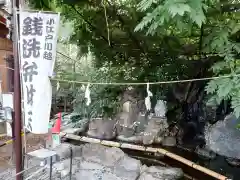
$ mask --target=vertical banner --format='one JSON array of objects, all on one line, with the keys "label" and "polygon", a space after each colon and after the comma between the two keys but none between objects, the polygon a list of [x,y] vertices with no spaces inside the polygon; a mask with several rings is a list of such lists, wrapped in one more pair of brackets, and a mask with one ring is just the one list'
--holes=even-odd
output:
[{"label": "vertical banner", "polygon": [[60,17],[60,15],[56,13],[32,12],[20,11],[20,43],[19,41],[20,50],[21,82],[23,91],[24,107],[25,127],[31,132],[35,134],[44,134],[48,132],[48,126],[50,115],[52,95],[52,89],[50,81],[48,76],[52,76],[55,61],[56,53],[57,36]]}]

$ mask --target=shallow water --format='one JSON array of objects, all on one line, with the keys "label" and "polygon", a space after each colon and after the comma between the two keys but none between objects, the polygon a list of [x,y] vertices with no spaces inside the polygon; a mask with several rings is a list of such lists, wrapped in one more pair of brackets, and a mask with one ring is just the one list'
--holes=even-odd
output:
[{"label": "shallow water", "polygon": [[[201,158],[195,153],[185,150],[181,147],[177,147],[179,148],[166,148],[170,151],[179,155],[196,163],[212,170],[220,174],[224,175],[233,180],[239,180],[240,174],[240,168],[238,167],[234,167],[229,165],[223,156],[217,155],[215,159],[211,160],[206,160],[202,158]],[[205,178],[203,179],[205,180]]]}]

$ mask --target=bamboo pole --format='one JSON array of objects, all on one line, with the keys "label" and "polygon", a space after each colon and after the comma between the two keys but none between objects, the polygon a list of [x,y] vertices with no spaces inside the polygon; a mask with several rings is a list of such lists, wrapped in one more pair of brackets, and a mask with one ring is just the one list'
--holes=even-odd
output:
[{"label": "bamboo pole", "polygon": [[186,165],[192,168],[208,175],[219,180],[229,180],[227,177],[215,172],[211,170],[196,164],[197,163],[195,163],[180,156],[170,152],[164,149],[160,148],[145,147],[143,146],[126,143],[123,143],[105,140],[101,140],[84,136],[79,136],[71,134],[61,132],[59,136],[64,137],[75,140],[90,143],[94,143],[103,145],[108,146],[122,148],[126,149],[130,149],[148,152],[157,152],[162,154],[168,157]]}]

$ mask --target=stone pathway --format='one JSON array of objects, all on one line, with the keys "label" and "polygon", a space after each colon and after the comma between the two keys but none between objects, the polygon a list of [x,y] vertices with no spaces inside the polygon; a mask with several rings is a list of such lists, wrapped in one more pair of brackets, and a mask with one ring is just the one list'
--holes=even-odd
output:
[{"label": "stone pathway", "polygon": [[[70,168],[71,164],[70,153],[70,148],[72,148],[72,180],[140,180],[175,180],[179,179],[183,177],[183,173],[181,169],[177,168],[172,168],[156,166],[147,167],[146,165],[142,165],[140,161],[130,157],[124,153],[121,149],[117,148],[111,148],[107,147],[97,144],[86,144],[81,146],[77,146],[71,145],[67,143],[62,143],[58,148],[53,149],[57,154],[58,160],[53,166],[52,176],[52,180],[62,179],[66,179],[66,180],[70,178]],[[38,171],[42,168],[40,165],[41,160],[32,158],[27,160],[29,166],[24,169],[32,168],[28,170],[24,174],[25,179],[32,175],[34,176],[29,179],[34,180],[50,180],[50,168],[48,167],[34,175]],[[4,172],[0,174],[0,179],[10,180],[14,180],[15,169],[9,168]]]},{"label": "stone pathway", "polygon": [[[63,143],[58,147],[54,149],[57,155],[59,161],[53,164],[52,180],[63,179],[69,179],[71,162],[70,159],[70,148],[72,148],[72,152],[73,157],[72,162],[72,180],[139,180],[175,180],[179,179],[183,177],[183,173],[181,169],[177,168],[173,168],[156,166],[147,167],[146,165],[142,165],[140,161],[130,157],[124,153],[121,149],[117,148],[111,148],[107,147],[97,144],[87,144],[80,146],[75,146],[65,143]],[[40,164],[40,160],[34,159],[30,159],[28,162],[28,167],[37,166],[37,167],[31,169],[24,174],[25,177],[29,177],[38,170],[41,169]],[[29,179],[34,180],[50,180],[50,171],[49,167],[47,167]],[[8,177],[6,180],[14,179],[14,173],[14,169],[11,168],[4,173],[0,174],[0,178]]]}]

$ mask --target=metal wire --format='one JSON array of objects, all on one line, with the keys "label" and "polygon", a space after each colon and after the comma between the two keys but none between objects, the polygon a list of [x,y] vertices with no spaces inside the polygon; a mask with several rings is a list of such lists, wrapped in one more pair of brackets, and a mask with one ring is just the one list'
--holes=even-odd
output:
[{"label": "metal wire", "polygon": [[28,177],[24,180],[29,180],[40,172],[44,170],[45,169],[47,169],[47,166],[45,166],[41,168],[40,169],[33,173]]},{"label": "metal wire", "polygon": [[11,178],[9,178],[5,180],[10,180],[16,177],[16,176],[21,174],[27,171],[39,166],[40,165],[35,165],[37,166],[33,166],[29,168],[25,169],[22,171],[17,173],[13,176],[9,177]]}]

